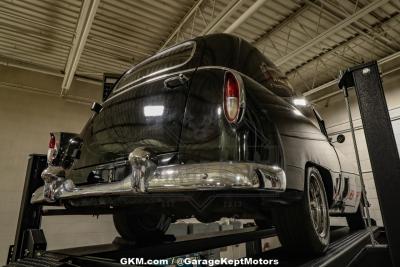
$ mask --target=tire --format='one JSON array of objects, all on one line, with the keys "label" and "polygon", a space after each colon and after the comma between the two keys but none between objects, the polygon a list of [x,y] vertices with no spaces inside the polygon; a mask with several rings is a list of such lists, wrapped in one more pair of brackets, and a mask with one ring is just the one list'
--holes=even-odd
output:
[{"label": "tire", "polygon": [[[329,211],[327,198],[322,178],[318,170],[313,167],[309,167],[306,171],[307,175],[305,181],[304,194],[302,200],[287,206],[282,206],[274,210],[273,214],[279,238],[284,249],[293,253],[320,254],[326,251],[330,241],[330,234]],[[318,221],[318,215],[320,219]]]},{"label": "tire", "polygon": [[346,215],[346,220],[351,231],[352,230],[357,230],[364,229],[366,228],[366,224],[361,211],[362,207],[361,206],[362,204],[360,203],[359,205],[356,213]]},{"label": "tire", "polygon": [[274,224],[272,222],[264,220],[255,219],[255,222],[257,226],[261,229],[269,229],[274,227]]},{"label": "tire", "polygon": [[159,239],[163,237],[168,228],[171,223],[171,218],[164,214],[136,214],[131,212],[125,211],[119,211],[113,214],[113,218],[114,224],[116,229],[123,239],[130,241],[140,241],[152,239]]},{"label": "tire", "polygon": [[211,223],[215,222],[219,220],[219,218],[212,217],[200,216],[198,215],[194,217],[200,222],[203,223]]}]

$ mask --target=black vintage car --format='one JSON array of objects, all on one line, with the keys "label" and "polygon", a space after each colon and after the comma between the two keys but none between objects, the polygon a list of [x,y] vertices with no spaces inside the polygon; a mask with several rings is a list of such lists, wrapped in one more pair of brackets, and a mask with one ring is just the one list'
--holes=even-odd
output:
[{"label": "black vintage car", "polygon": [[32,203],[60,202],[70,209],[93,208],[94,214],[100,207],[113,213],[116,228],[124,239],[135,240],[162,235],[173,220],[194,216],[202,222],[215,221],[222,217],[253,218],[261,228],[276,225],[281,243],[289,249],[314,253],[323,253],[329,242],[329,216],[346,216],[351,229],[364,227],[360,205],[361,191],[360,180],[354,168],[332,144],[327,135],[323,120],[311,106],[295,106],[297,96],[284,75],[257,49],[240,38],[223,34],[215,34],[194,39],[164,50],[138,64],[126,72],[116,84],[110,96],[103,104],[94,103],[94,113],[80,134],[52,133],[49,146],[48,167],[42,174],[45,185],[33,194]]}]

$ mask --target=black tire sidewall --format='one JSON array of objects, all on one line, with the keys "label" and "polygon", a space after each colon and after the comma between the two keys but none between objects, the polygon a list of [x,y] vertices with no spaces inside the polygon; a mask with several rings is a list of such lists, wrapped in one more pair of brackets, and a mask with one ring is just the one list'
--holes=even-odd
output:
[{"label": "black tire sidewall", "polygon": [[[127,211],[119,211],[113,214],[114,225],[116,229],[123,239],[134,241],[142,240],[148,238],[155,237],[159,237],[163,235],[167,230],[171,222],[171,218],[164,214],[153,214],[149,215],[145,214],[137,214]],[[147,220],[142,220],[145,218]]]},{"label": "black tire sidewall", "polygon": [[[323,193],[326,200],[327,200],[324,184],[321,176],[317,168],[313,167],[309,167],[305,170],[304,177],[304,190],[302,199],[287,205],[283,205],[273,209],[273,218],[277,229],[277,233],[284,250],[288,251],[290,253],[296,254],[300,253],[303,254],[320,255],[327,250],[330,240],[330,230],[328,226],[326,235],[322,238],[317,234],[312,221],[309,200],[310,177],[312,173],[319,179],[323,188]],[[329,225],[328,202],[326,201],[326,208],[327,224]]]}]

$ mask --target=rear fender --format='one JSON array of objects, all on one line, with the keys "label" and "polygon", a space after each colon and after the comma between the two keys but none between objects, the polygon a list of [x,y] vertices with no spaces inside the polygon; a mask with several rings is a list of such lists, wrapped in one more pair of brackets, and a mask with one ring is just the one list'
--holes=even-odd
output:
[{"label": "rear fender", "polygon": [[[221,161],[247,161],[283,167],[283,154],[277,129],[267,110],[259,110],[259,102],[277,97],[263,87],[256,89],[248,77],[235,71],[221,68],[199,68],[192,80],[182,126],[182,133],[179,148],[180,160],[185,163],[194,162]],[[223,106],[224,76],[226,71],[230,71],[240,76],[244,86],[245,102],[240,119],[234,123],[229,123],[224,113]],[[259,95],[255,94],[255,90],[259,90]]]}]

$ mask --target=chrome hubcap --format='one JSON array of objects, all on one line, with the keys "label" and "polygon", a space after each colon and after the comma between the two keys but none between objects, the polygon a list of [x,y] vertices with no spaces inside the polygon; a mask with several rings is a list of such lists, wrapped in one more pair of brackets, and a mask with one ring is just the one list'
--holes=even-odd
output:
[{"label": "chrome hubcap", "polygon": [[324,189],[323,185],[321,181],[315,174],[310,174],[309,193],[309,205],[311,217],[313,224],[314,228],[319,236],[323,238],[327,235],[329,225],[328,220],[328,213],[326,199],[324,195]]}]

